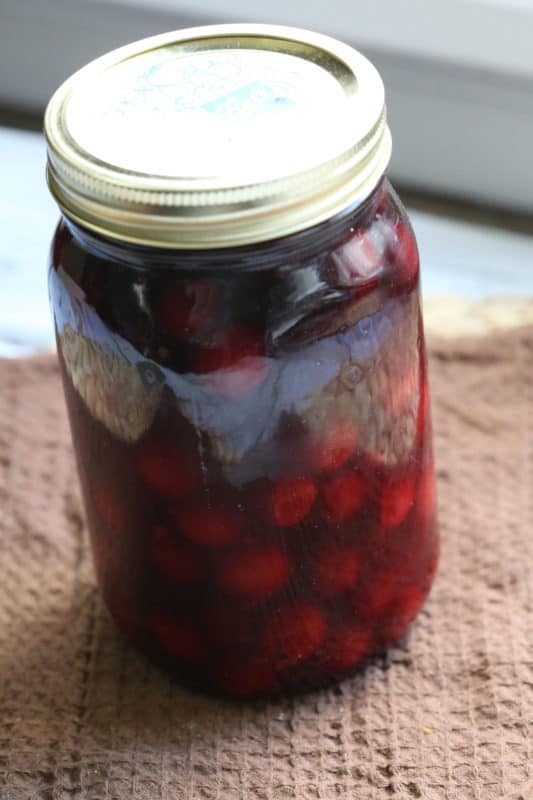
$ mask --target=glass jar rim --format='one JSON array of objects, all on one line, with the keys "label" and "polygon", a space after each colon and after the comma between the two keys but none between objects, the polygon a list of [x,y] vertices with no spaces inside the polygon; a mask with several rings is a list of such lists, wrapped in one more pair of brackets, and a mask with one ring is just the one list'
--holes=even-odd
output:
[{"label": "glass jar rim", "polygon": [[219,248],[155,247],[150,244],[141,244],[102,234],[63,213],[62,220],[82,246],[99,258],[108,259],[134,268],[173,270],[181,272],[223,274],[238,272],[254,272],[272,268],[290,270],[314,260],[324,249],[328,250],[337,247],[356,229],[364,229],[376,213],[384,192],[395,192],[385,175],[368,195],[359,202],[350,205],[334,216],[313,226],[272,239],[255,241]]}]

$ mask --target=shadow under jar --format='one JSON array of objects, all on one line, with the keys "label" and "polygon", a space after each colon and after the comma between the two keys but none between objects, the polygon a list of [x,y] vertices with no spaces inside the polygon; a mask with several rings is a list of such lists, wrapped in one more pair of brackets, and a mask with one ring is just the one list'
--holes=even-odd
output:
[{"label": "shadow under jar", "polygon": [[428,385],[420,305],[418,249],[404,210],[383,173],[391,151],[380,78],[370,64],[352,49],[322,35],[271,26],[224,26],[172,33],[124,48],[91,64],[59,89],[46,111],[50,187],[63,212],[50,253],[50,289],[60,363],[99,584],[111,613],[132,642],[183,680],[205,690],[250,697],[318,687],[340,679],[402,636],[424,602],[436,572],[438,550]]}]

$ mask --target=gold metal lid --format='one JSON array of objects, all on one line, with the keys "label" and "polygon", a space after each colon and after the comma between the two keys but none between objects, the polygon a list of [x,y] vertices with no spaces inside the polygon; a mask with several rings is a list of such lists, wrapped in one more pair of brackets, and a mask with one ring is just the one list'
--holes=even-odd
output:
[{"label": "gold metal lid", "polygon": [[386,122],[383,82],[373,65],[354,49],[332,38],[299,29],[266,25],[224,25],[186,29],[149,38],[108,53],[74,74],[55,93],[46,109],[45,128],[48,146],[47,178],[52,194],[63,211],[80,224],[103,235],[134,243],[167,248],[219,248],[268,240],[313,226],[367,197],[384,172],[390,157],[391,141]]}]

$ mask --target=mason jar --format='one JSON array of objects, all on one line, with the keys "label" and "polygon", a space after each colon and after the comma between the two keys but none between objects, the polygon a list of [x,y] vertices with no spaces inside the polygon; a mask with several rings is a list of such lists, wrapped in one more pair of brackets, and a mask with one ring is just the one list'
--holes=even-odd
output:
[{"label": "mason jar", "polygon": [[422,606],[435,575],[438,553],[429,395],[420,302],[418,250],[406,212],[385,175],[391,149],[382,82],[374,67],[358,52],[334,39],[298,29],[257,25],[227,25],[172,32],[121,48],[87,65],[58,89],[47,108],[48,184],[62,214],[51,247],[49,278],[59,360],[98,582],[108,608],[125,635],[142,651],[186,682],[204,690],[247,697],[320,687],[347,675],[402,636]]}]

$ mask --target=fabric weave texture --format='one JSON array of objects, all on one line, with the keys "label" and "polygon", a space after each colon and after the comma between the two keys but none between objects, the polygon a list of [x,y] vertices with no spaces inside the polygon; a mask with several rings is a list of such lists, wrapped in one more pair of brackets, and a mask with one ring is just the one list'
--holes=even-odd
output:
[{"label": "fabric weave texture", "polygon": [[404,641],[339,687],[298,698],[258,704],[234,703],[191,693],[175,685],[124,642],[104,608],[96,588],[56,359],[50,356],[0,363],[0,800],[338,800],[533,800],[533,329],[525,328],[480,338],[431,342],[430,356],[442,550],[440,571],[429,600]]}]

